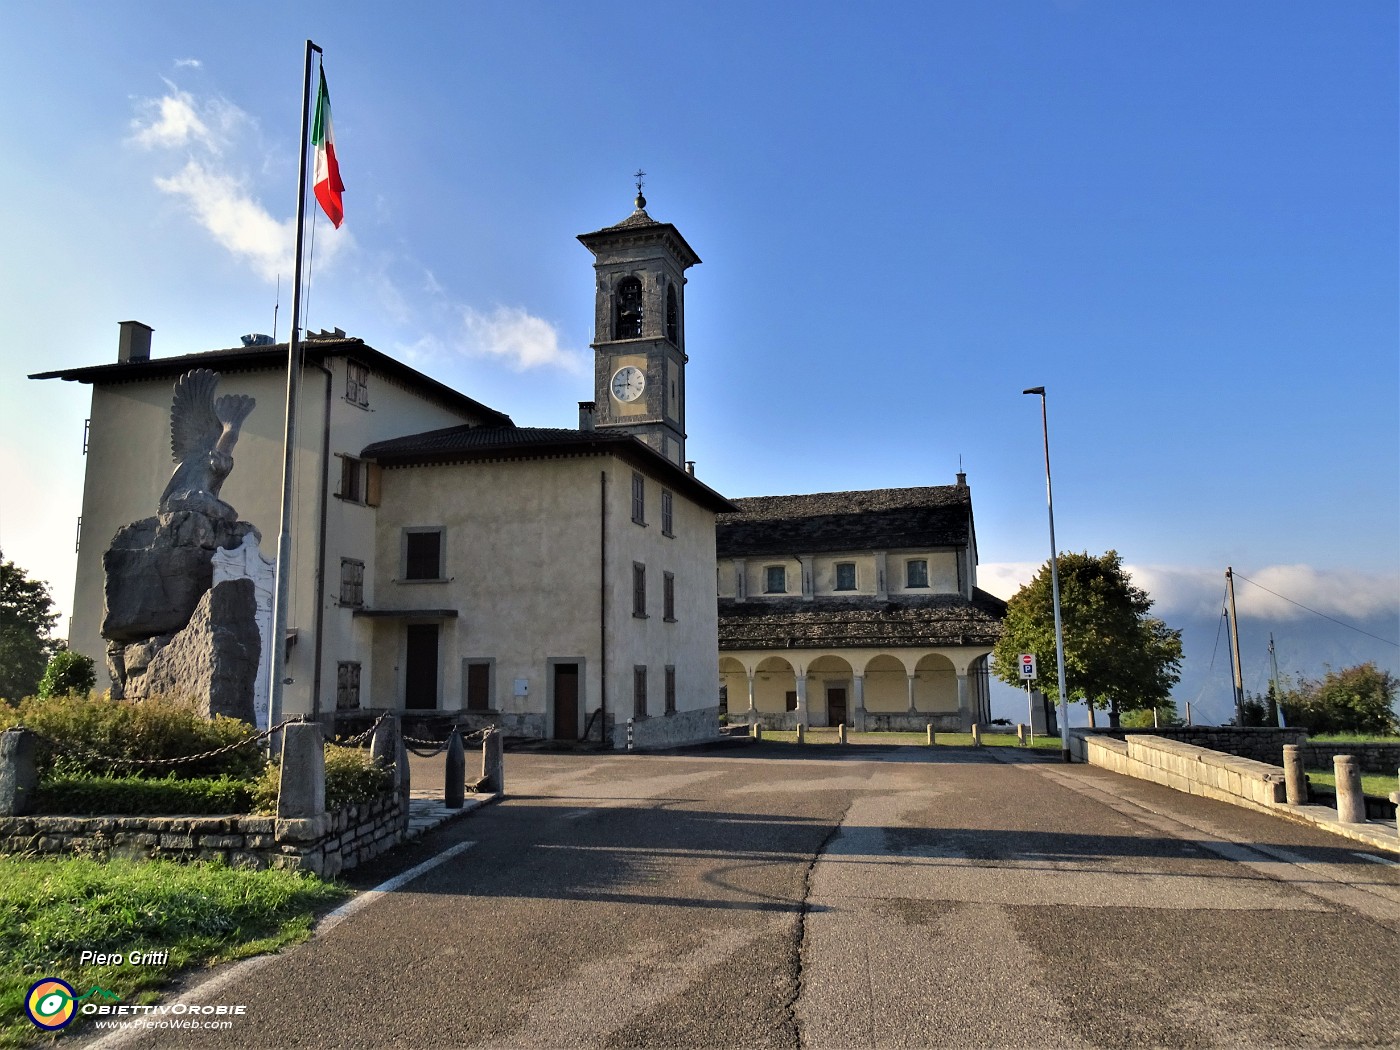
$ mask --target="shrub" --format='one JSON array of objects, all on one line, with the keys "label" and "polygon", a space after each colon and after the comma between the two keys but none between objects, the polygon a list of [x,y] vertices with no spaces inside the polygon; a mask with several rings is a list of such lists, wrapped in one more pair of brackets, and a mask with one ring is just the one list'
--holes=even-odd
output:
[{"label": "shrub", "polygon": [[50,660],[38,687],[38,694],[42,698],[75,694],[87,695],[93,690],[95,683],[94,663],[91,658],[67,649],[61,649]]},{"label": "shrub", "polygon": [[1339,671],[1329,670],[1321,681],[1303,679],[1296,690],[1285,693],[1281,699],[1287,724],[1307,728],[1311,734],[1350,732],[1385,735],[1400,732],[1400,720],[1396,716],[1394,705],[1400,682],[1394,675],[1377,667],[1372,661]]},{"label": "shrub", "polygon": [[168,815],[246,813],[252,805],[252,782],[225,777],[178,780],[173,777],[158,780],[134,776],[118,777],[99,777],[79,775],[59,775],[41,783],[36,794],[36,809],[42,813],[77,815],[120,815],[153,814]]},{"label": "shrub", "polygon": [[[347,805],[370,801],[389,791],[392,786],[392,772],[373,763],[367,749],[328,744],[325,748],[325,791],[327,811],[333,812]],[[275,814],[280,777],[280,761],[267,764],[262,774],[251,786],[253,807],[257,813]]]},{"label": "shrub", "polygon": [[239,720],[217,715],[212,720],[200,714],[191,699],[156,697],[135,701],[114,701],[100,694],[30,697],[20,702],[17,709],[0,708],[0,730],[20,723],[44,737],[38,756],[41,775],[53,772],[101,776],[138,773],[187,779],[225,774],[237,778],[251,779],[259,774],[265,761],[260,744],[251,743],[210,759],[174,765],[155,765],[151,760],[202,754],[255,736],[254,728]]}]

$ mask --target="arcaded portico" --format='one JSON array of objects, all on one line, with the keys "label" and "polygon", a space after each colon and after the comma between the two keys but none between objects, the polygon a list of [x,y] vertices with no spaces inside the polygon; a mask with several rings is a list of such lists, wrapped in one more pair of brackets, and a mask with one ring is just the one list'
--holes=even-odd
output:
[{"label": "arcaded portico", "polygon": [[957,485],[734,500],[741,512],[721,515],[718,527],[720,683],[731,720],[756,721],[770,727],[851,725],[858,729],[962,730],[991,716],[986,660],[1000,633],[1006,603],[975,586],[976,552],[969,491],[961,474]]}]

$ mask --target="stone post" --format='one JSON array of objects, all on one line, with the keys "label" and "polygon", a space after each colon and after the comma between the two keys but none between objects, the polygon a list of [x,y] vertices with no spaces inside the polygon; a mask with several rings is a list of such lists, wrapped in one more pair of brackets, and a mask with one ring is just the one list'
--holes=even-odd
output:
[{"label": "stone post", "polygon": [[975,747],[981,747],[981,727],[979,723],[973,722],[970,728],[972,739],[972,745]]},{"label": "stone post", "polygon": [[444,803],[446,807],[455,809],[464,807],[465,791],[465,774],[466,768],[464,744],[458,727],[454,725],[451,732],[446,749]]},{"label": "stone post", "polygon": [[1342,823],[1364,823],[1366,819],[1365,804],[1360,781],[1360,774],[1355,755],[1335,755],[1334,760],[1334,769],[1336,788],[1337,820]]},{"label": "stone post", "polygon": [[504,780],[503,737],[501,733],[493,729],[483,738],[482,751],[482,786],[484,790],[502,795],[505,795]]},{"label": "stone post", "polygon": [[305,722],[290,724],[284,729],[277,808],[277,819],[308,819],[320,816],[326,809],[325,794],[324,741],[320,723]]},{"label": "stone post", "polygon": [[382,767],[392,769],[393,775],[392,785],[394,790],[402,799],[406,821],[410,794],[410,774],[407,749],[404,741],[398,716],[388,716],[378,724],[371,742],[371,759]]},{"label": "stone post", "polygon": [[846,727],[844,723],[838,725],[838,743],[843,745],[847,743],[847,738]]},{"label": "stone post", "polygon": [[1286,797],[1286,802],[1290,805],[1302,805],[1308,802],[1308,789],[1303,767],[1300,745],[1283,745]]},{"label": "stone post", "polygon": [[761,723],[755,721],[752,726],[752,737],[756,742],[761,742],[763,737],[763,728]]},{"label": "stone post", "polygon": [[1025,724],[1017,724],[1016,731],[1018,746],[1024,747],[1027,746],[1027,728]]},{"label": "stone post", "polygon": [[796,728],[796,743],[800,745],[805,744],[805,727],[803,723],[799,722]]},{"label": "stone post", "polygon": [[37,736],[31,731],[21,726],[0,733],[0,816],[23,816],[32,812],[38,781],[36,758]]},{"label": "stone post", "polygon": [[928,723],[926,728],[927,732],[927,745],[931,747],[935,745],[935,731],[932,723]]}]

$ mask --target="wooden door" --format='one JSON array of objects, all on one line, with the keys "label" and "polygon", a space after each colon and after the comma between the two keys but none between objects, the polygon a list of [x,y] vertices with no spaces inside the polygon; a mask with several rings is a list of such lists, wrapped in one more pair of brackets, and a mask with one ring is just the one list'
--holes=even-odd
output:
[{"label": "wooden door", "polygon": [[834,727],[847,722],[847,689],[843,687],[828,687],[827,696],[828,725]]},{"label": "wooden door", "polygon": [[439,624],[409,624],[406,628],[405,681],[404,701],[406,709],[437,709]]},{"label": "wooden door", "polygon": [[578,683],[579,669],[577,664],[555,664],[553,676],[554,719],[553,738],[563,740],[577,740],[579,735],[578,722]]}]

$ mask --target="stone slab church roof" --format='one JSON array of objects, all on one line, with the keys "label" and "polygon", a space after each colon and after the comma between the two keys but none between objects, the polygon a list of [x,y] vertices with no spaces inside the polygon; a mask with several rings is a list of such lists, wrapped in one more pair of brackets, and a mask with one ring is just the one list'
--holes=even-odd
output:
[{"label": "stone slab church roof", "polygon": [[732,499],[739,512],[720,516],[717,525],[717,556],[722,557],[772,556],[918,547],[960,547],[969,544],[972,527],[970,490],[964,485],[949,485]]},{"label": "stone slab church roof", "polygon": [[727,598],[719,600],[719,647],[724,650],[994,645],[1000,634],[1007,603],[977,588],[971,602],[958,594],[903,596],[898,601],[871,596],[791,598],[739,601]]}]

